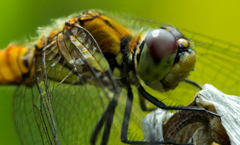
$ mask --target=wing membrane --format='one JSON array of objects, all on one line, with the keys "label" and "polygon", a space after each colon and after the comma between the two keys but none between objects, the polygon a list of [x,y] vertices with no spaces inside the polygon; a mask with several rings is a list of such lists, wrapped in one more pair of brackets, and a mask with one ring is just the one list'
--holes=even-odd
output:
[{"label": "wing membrane", "polygon": [[[192,73],[191,78],[193,80],[197,81],[201,84],[209,83],[213,85],[222,91],[229,94],[240,95],[240,92],[238,91],[240,78],[239,79],[240,72],[238,68],[239,68],[240,60],[238,59],[240,56],[240,50],[239,46],[235,46],[226,42],[205,37],[199,37],[202,35],[195,36],[194,34],[191,38],[193,39],[195,44],[201,43],[200,45],[196,46],[196,50],[198,53],[198,62],[195,71],[198,73]],[[202,79],[197,79],[197,78],[201,78]]]},{"label": "wing membrane", "polygon": [[[22,141],[27,135],[34,136],[36,135],[27,131],[27,129],[22,130],[20,126],[26,121],[25,117],[32,123],[26,124],[26,128],[34,128],[39,139],[36,142],[33,138],[29,143],[23,141],[23,144],[29,144],[38,142],[44,144],[48,142],[50,144],[58,144],[59,138],[58,129],[64,141],[68,144],[87,144],[92,131],[96,123],[113,97],[115,93],[119,93],[119,87],[113,79],[107,63],[97,44],[91,35],[85,30],[79,26],[74,26],[74,28],[69,30],[65,29],[56,36],[49,45],[44,48],[41,56],[35,54],[36,66],[31,69],[36,71],[35,75],[38,84],[32,88],[32,91],[27,88],[28,92],[24,94],[16,94],[14,103],[16,124]],[[16,110],[21,107],[25,108],[22,110]],[[31,93],[31,92],[39,91],[35,94]],[[30,111],[30,116],[26,111]],[[25,90],[20,88],[19,90]]]},{"label": "wing membrane", "polygon": [[36,85],[35,85],[30,88],[25,87],[27,86],[21,85],[16,92],[14,99],[13,108],[14,114],[14,118],[17,132],[19,136],[20,140],[22,144],[34,144],[38,145],[45,144],[52,144],[54,141],[50,138],[50,134],[46,131],[46,125],[44,121],[42,119],[43,112],[42,111],[43,108],[41,107],[40,102],[39,93]]},{"label": "wing membrane", "polygon": [[[89,138],[93,130],[96,123],[106,108],[112,96],[107,93],[118,87],[112,78],[109,68],[99,62],[103,61],[107,62],[101,52],[97,44],[89,33],[85,29],[75,25],[72,29],[61,32],[56,37],[58,44],[59,53],[49,60],[45,60],[47,65],[46,70],[52,69],[48,72],[56,72],[49,81],[50,88],[52,88],[51,93],[51,99],[53,102],[53,110],[59,130],[62,134],[64,141],[68,144],[86,144],[89,142]],[[68,69],[69,73],[62,74],[62,72],[56,70],[61,66]],[[53,78],[57,76],[64,76],[59,83],[57,81]],[[95,55],[102,56],[97,58]]]}]

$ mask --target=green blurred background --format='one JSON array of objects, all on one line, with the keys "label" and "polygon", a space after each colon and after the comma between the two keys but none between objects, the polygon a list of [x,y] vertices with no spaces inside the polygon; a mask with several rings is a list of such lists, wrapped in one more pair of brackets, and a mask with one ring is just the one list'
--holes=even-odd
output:
[{"label": "green blurred background", "polygon": [[[51,23],[51,19],[67,16],[73,13],[88,9],[99,9],[111,12],[130,14],[133,16],[164,22],[200,33],[235,44],[240,45],[239,37],[240,27],[240,21],[239,16],[240,12],[239,5],[240,7],[240,2],[236,0],[227,1],[225,0],[208,1],[198,0],[187,0],[183,1],[171,0],[154,0],[150,1],[144,0],[123,0],[119,1],[107,0],[84,0],[70,0],[66,1],[62,0],[30,0],[21,1],[19,0],[5,0],[0,2],[0,19],[1,23],[0,32],[0,48],[5,48],[10,43],[16,41],[21,41],[32,36],[36,36],[36,29],[40,26],[45,26]],[[13,144],[19,144],[17,136],[14,127],[12,113],[12,103],[14,86],[0,86],[0,145]]]}]

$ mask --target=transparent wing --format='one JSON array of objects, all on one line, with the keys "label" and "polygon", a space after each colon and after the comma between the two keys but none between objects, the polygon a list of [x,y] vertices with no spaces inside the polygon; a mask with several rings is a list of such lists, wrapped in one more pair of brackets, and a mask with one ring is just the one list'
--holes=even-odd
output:
[{"label": "transparent wing", "polygon": [[[53,144],[54,142],[53,138],[51,138],[52,135],[47,132],[46,127],[46,122],[42,119],[44,112],[42,106],[40,105],[39,96],[39,92],[37,86],[34,84],[30,87],[25,86],[29,83],[31,72],[28,77],[24,80],[23,85],[22,85],[18,88],[14,97],[13,108],[14,119],[17,132],[20,139],[21,144],[27,144],[25,145],[32,144],[40,145],[43,144]],[[39,106],[40,108],[36,107]]]},{"label": "transparent wing", "polygon": [[[78,26],[74,26],[69,30],[65,29],[61,34],[60,32],[56,38],[57,45],[55,49],[53,55],[55,55],[53,59],[51,52],[46,52],[46,68],[47,72],[52,74],[54,71],[53,77],[49,80],[52,96],[52,103],[54,115],[60,131],[64,140],[68,144],[87,144],[93,131],[95,126],[111,100],[119,93],[119,89],[116,83],[113,79],[107,62],[101,52],[97,44],[93,38],[85,29]],[[58,80],[59,76],[63,76],[60,82],[54,80]],[[101,141],[101,133],[99,136],[99,141]],[[56,57],[61,57],[60,59],[56,59]],[[54,54],[58,53],[58,55]]]},{"label": "transparent wing", "polygon": [[213,85],[225,93],[230,94],[239,95],[240,93],[238,89],[240,85],[240,79],[239,77],[240,73],[239,69],[240,59],[239,61],[240,53],[240,46],[239,46],[222,41],[211,38],[198,34],[190,33],[192,34],[188,34],[190,38],[194,41],[196,50],[198,54],[197,64],[195,69],[193,73],[190,75],[190,79],[191,79],[198,82],[199,84],[204,85],[205,83],[209,83]]},{"label": "transparent wing", "polygon": [[[29,90],[24,86],[21,87],[15,96],[14,107],[14,116],[17,129],[22,143],[25,144],[47,144],[59,144],[59,140],[61,140],[68,144],[88,144],[90,136],[97,122],[106,108],[110,100],[112,100],[120,91],[119,87],[113,79],[107,62],[101,52],[97,44],[91,35],[84,29],[79,26],[74,26],[70,29],[65,29],[56,36],[49,45],[44,48],[41,55],[36,54],[34,58],[36,65],[32,67],[31,75],[36,83]],[[26,138],[30,138],[26,142]],[[26,92],[21,91],[26,90]]]},{"label": "transparent wing", "polygon": [[[84,86],[71,86],[68,84],[64,84],[54,91],[50,91],[57,94],[51,98],[53,109],[54,115],[58,130],[59,137],[62,143],[71,144],[89,144],[89,138],[91,134],[96,123],[101,116],[105,108],[109,101],[101,89],[90,85]],[[53,136],[47,130],[48,126],[47,123],[42,120],[44,114],[43,107],[40,102],[36,103],[39,98],[39,93],[38,89],[36,85],[32,86],[28,88],[22,84],[18,89],[15,95],[13,107],[14,107],[14,116],[17,132],[19,136],[21,143],[26,145],[33,144],[54,144],[54,140],[49,137]],[[142,130],[142,118],[147,114],[140,110],[139,105],[137,98],[137,89],[134,89],[134,95],[135,93],[131,117],[129,127],[128,137],[132,140],[144,140],[144,136]],[[118,101],[118,105],[115,112],[114,119],[110,134],[109,144],[123,144],[120,139],[122,122],[124,113],[125,106],[127,99],[127,93],[124,89]],[[89,96],[89,92],[86,92],[86,88],[91,90]],[[102,130],[98,136],[100,139],[102,135]],[[40,109],[35,105],[42,106]],[[99,97],[100,95],[96,93],[100,93],[102,98]],[[99,145],[99,142],[95,143]]]}]

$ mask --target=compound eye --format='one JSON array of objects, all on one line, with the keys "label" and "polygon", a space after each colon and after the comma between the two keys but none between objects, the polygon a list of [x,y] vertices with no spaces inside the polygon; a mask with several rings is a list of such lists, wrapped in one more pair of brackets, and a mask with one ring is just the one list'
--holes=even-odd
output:
[{"label": "compound eye", "polygon": [[176,52],[178,48],[178,45],[175,37],[168,31],[164,29],[157,29],[150,31],[147,37],[146,38],[146,44],[150,52],[151,57],[155,59],[161,59],[163,57]]}]

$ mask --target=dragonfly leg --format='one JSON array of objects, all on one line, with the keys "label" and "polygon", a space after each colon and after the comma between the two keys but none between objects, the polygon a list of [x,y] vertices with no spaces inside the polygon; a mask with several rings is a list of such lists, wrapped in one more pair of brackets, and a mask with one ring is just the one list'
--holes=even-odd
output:
[{"label": "dragonfly leg", "polygon": [[130,144],[142,144],[146,145],[147,144],[165,144],[182,145],[193,145],[191,144],[181,144],[175,143],[171,141],[154,141],[156,140],[150,141],[138,141],[128,140],[127,136],[128,132],[128,129],[129,123],[132,107],[133,99],[133,95],[131,87],[129,86],[127,90],[128,92],[127,100],[125,109],[123,121],[122,125],[121,136],[121,140],[123,143]]},{"label": "dragonfly leg", "polygon": [[114,115],[116,106],[117,106],[118,97],[119,95],[118,96],[113,98],[108,105],[106,110],[104,112],[101,117],[96,124],[93,131],[92,132],[90,139],[90,143],[91,145],[95,145],[96,143],[97,137],[99,133],[104,125],[105,121],[106,122],[103,135],[101,142],[101,145],[106,145],[108,141],[111,127],[113,120]]},{"label": "dragonfly leg", "polygon": [[190,106],[186,107],[180,106],[167,106],[162,102],[157,99],[153,96],[146,92],[144,88],[140,85],[138,89],[138,90],[142,95],[145,98],[156,106],[162,109],[171,110],[182,110],[197,111],[201,111],[209,114],[212,115],[219,117],[220,117],[219,115],[215,113],[200,107]]},{"label": "dragonfly leg", "polygon": [[[146,101],[146,100],[139,92],[139,96],[140,106],[143,111],[146,111],[150,112],[156,110],[157,108],[152,107],[148,107]],[[202,86],[196,82],[188,79],[184,79],[183,81],[196,87],[200,89],[201,90],[202,90]]]},{"label": "dragonfly leg", "polygon": [[146,100],[140,93],[138,94],[139,98],[140,106],[143,111],[150,112],[156,110],[157,108],[152,107],[148,107],[146,101]]},{"label": "dragonfly leg", "polygon": [[201,90],[202,90],[202,86],[196,82],[188,79],[184,79],[183,81],[192,85],[193,85]]},{"label": "dragonfly leg", "polygon": [[129,143],[128,138],[127,140],[127,135],[129,123],[131,113],[133,100],[133,95],[132,90],[130,86],[129,85],[127,91],[128,91],[126,104],[125,108],[123,121],[122,125],[121,134],[121,141],[124,143]]},{"label": "dragonfly leg", "polygon": [[101,117],[98,121],[94,128],[90,137],[90,143],[91,145],[95,145],[97,138],[97,136],[99,132],[103,126],[104,122],[105,122],[106,114],[105,112],[104,112]]},{"label": "dragonfly leg", "polygon": [[102,139],[101,144],[102,145],[106,145],[108,142],[111,128],[113,121],[115,110],[115,109],[117,105],[117,100],[113,99],[112,99],[107,108],[107,110],[105,114],[106,116],[106,122],[104,130]]}]

